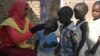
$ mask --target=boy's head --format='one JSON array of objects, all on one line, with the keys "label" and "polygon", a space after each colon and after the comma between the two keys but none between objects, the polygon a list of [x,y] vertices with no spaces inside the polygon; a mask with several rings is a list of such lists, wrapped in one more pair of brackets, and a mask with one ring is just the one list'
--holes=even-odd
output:
[{"label": "boy's head", "polygon": [[51,18],[47,20],[45,25],[45,29],[51,32],[53,32],[57,30],[58,26],[58,20],[55,16],[54,18]]},{"label": "boy's head", "polygon": [[68,6],[64,6],[66,7],[62,7],[58,12],[59,20],[61,24],[62,22],[62,24],[67,22],[71,20],[71,18],[73,15],[73,10]]},{"label": "boy's head", "polygon": [[93,6],[92,9],[92,16],[95,18],[93,19],[97,19],[100,18],[100,1],[96,1]]},{"label": "boy's head", "polygon": [[76,4],[74,8],[75,16],[76,19],[80,19],[84,18],[88,11],[88,6],[84,3],[80,3]]}]

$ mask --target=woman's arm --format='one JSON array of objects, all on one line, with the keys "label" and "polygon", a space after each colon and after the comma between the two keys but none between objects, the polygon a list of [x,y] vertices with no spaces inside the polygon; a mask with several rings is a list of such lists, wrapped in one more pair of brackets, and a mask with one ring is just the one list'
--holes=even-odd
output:
[{"label": "woman's arm", "polygon": [[45,24],[40,24],[38,25],[37,25],[30,29],[30,30],[32,34],[45,28],[44,27]]},{"label": "woman's arm", "polygon": [[9,26],[6,27],[7,34],[8,34],[10,39],[11,39],[13,43],[17,44],[26,40],[32,37],[32,35],[30,31],[23,33],[17,33],[19,32],[15,29]]}]

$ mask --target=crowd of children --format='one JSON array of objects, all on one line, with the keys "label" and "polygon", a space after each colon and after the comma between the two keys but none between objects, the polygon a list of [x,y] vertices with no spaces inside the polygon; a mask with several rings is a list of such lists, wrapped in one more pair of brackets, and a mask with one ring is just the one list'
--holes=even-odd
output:
[{"label": "crowd of children", "polygon": [[[8,17],[0,24],[0,56],[100,56],[100,22],[100,1],[96,1],[93,5],[92,10],[92,14],[93,18],[94,18],[92,22],[87,22],[85,17],[89,9],[88,8],[87,4],[83,2],[77,3],[74,7],[74,9],[73,9],[69,6],[65,6],[59,9],[58,13],[58,17],[49,18],[45,23],[34,26],[32,22],[26,17],[28,7],[27,6],[26,0],[15,0],[12,5],[8,13]],[[31,36],[34,35],[35,35],[36,40],[35,41],[35,45],[33,50],[32,47],[32,46],[28,44],[27,45],[27,40],[33,37]],[[54,32],[59,28],[59,33],[60,31],[59,38],[59,43],[57,39],[58,38],[56,33]],[[71,20],[73,15],[75,16],[76,20],[78,20],[76,24]],[[61,23],[60,28],[58,25],[58,20]]]}]

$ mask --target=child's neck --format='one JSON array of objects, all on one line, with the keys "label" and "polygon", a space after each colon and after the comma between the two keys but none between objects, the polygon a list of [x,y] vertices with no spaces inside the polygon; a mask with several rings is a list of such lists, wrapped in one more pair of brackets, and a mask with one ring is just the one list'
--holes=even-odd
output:
[{"label": "child's neck", "polygon": [[44,30],[43,33],[45,35],[47,35],[51,33],[52,32],[48,30]]},{"label": "child's neck", "polygon": [[82,22],[86,20],[86,19],[82,18],[84,19],[77,20],[79,21],[75,24],[77,25]]},{"label": "child's neck", "polygon": [[68,22],[63,25],[63,28],[65,28],[73,22],[71,21]]},{"label": "child's neck", "polygon": [[85,18],[79,20],[80,22],[85,20]]},{"label": "child's neck", "polygon": [[80,16],[78,19],[78,21],[82,21],[85,20],[85,16]]},{"label": "child's neck", "polygon": [[93,20],[95,21],[96,20],[100,19],[100,18],[94,18]]}]

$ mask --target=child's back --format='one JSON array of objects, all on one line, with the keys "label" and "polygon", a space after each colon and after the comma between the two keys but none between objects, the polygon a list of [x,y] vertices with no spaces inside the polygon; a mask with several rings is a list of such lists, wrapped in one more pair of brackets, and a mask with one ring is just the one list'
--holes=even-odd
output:
[{"label": "child's back", "polygon": [[77,47],[77,51],[76,55],[79,56],[85,56],[85,52],[87,49],[86,38],[87,40],[88,34],[88,23],[85,18],[86,13],[87,15],[88,10],[88,6],[84,3],[79,3],[75,5],[74,10],[75,14],[75,18],[78,20],[76,25],[77,29],[77,33],[78,41]]},{"label": "child's back", "polygon": [[[74,38],[71,36],[74,34],[71,34],[71,30],[73,33],[72,29],[74,25],[73,21],[71,21],[71,19],[73,15],[73,10],[68,6],[64,6],[66,7],[62,7],[58,12],[59,20],[62,25],[61,26],[60,31],[61,37],[60,35],[61,39],[60,37],[60,43],[61,47],[60,54],[63,56],[73,56],[73,52],[74,52],[73,48],[72,48],[74,44]],[[74,45],[74,47],[75,47],[75,46]]]}]

